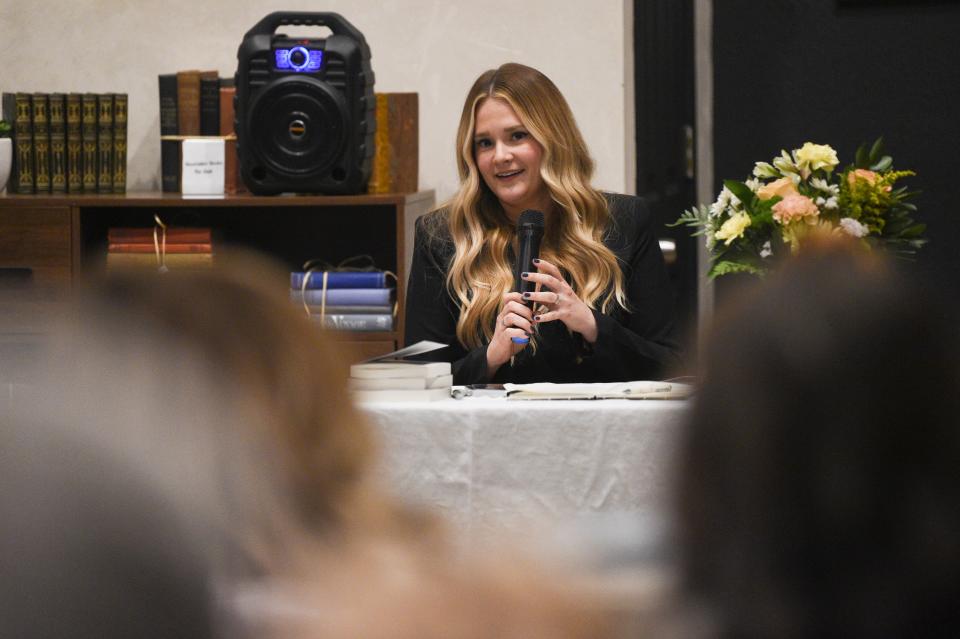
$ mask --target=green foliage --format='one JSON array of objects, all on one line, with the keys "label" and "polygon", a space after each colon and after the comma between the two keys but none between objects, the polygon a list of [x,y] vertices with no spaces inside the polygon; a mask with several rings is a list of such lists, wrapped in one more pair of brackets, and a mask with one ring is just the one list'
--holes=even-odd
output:
[{"label": "green foliage", "polygon": [[8,122],[4,120],[0,120],[0,138],[6,138],[11,137],[12,131],[12,127]]},{"label": "green foliage", "polygon": [[751,264],[726,260],[714,262],[707,275],[712,279],[724,275],[738,273],[747,273],[760,276],[765,275],[765,270]]}]

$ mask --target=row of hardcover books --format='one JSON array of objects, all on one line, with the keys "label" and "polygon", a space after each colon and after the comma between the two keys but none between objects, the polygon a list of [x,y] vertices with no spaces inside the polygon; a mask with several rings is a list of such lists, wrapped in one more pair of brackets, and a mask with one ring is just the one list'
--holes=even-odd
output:
[{"label": "row of hardcover books", "polygon": [[17,92],[2,94],[2,116],[13,128],[14,153],[8,190],[17,193],[125,193],[126,186],[128,95],[123,93],[31,93]]},{"label": "row of hardcover books", "polygon": [[222,137],[225,141],[224,193],[234,194],[245,190],[240,179],[234,127],[234,101],[235,89],[232,78],[221,78],[216,71],[185,70],[158,76],[160,117],[161,151],[161,189],[166,192],[179,192],[181,183],[181,166],[180,143],[184,137],[209,136]]},{"label": "row of hardcover books", "polygon": [[308,272],[292,272],[290,279],[290,298],[292,302],[306,309],[311,319],[328,329],[358,331],[392,331],[394,324],[394,289],[387,284],[387,273],[381,271],[343,272],[333,271],[329,272],[312,271]]}]

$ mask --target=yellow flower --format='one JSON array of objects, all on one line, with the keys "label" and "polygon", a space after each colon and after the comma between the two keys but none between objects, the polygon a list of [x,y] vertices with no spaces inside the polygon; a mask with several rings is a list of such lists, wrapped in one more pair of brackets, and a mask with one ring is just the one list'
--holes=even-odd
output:
[{"label": "yellow flower", "polygon": [[830,172],[839,162],[836,151],[828,145],[818,145],[807,141],[803,147],[795,152],[796,159],[802,170],[814,170],[825,168]]},{"label": "yellow flower", "polygon": [[757,197],[761,200],[768,200],[775,196],[779,196],[782,198],[792,195],[799,194],[791,178],[787,177],[783,177],[775,181],[760,187],[756,190]]},{"label": "yellow flower", "polygon": [[746,228],[750,226],[751,222],[749,215],[745,212],[738,212],[725,221],[721,227],[715,234],[715,240],[724,240],[727,247],[736,239],[742,236]]}]

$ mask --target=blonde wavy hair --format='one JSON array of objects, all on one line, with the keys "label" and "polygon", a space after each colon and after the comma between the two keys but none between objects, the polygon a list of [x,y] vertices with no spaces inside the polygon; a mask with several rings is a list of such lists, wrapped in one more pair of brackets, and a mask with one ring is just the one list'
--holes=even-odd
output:
[{"label": "blonde wavy hair", "polygon": [[516,235],[515,226],[482,178],[473,155],[476,111],[481,103],[490,97],[508,102],[530,134],[543,148],[540,172],[556,209],[548,216],[540,257],[560,267],[575,292],[589,307],[606,312],[614,303],[626,307],[622,275],[615,255],[601,241],[612,220],[605,197],[589,184],[595,167],[568,104],[553,82],[538,70],[510,62],[480,75],[467,95],[457,134],[457,164],[462,185],[446,205],[446,223],[456,251],[445,284],[461,309],[456,331],[459,342],[473,349],[492,339],[495,316],[499,313],[503,294],[513,289],[514,275],[507,253]]}]

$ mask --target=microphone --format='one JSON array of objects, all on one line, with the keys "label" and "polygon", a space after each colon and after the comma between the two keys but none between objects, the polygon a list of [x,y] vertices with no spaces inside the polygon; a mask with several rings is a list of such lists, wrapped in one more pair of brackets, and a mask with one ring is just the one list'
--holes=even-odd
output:
[{"label": "microphone", "polygon": [[[515,271],[515,290],[519,292],[533,292],[536,286],[534,282],[522,279],[521,274],[525,272],[538,272],[532,261],[539,257],[540,245],[544,232],[544,213],[534,210],[526,210],[519,217],[517,228],[518,250]],[[532,308],[534,303],[527,300],[526,305]]]},{"label": "microphone", "polygon": [[[525,272],[537,272],[532,260],[539,258],[540,245],[544,232],[544,213],[534,210],[526,210],[520,215],[517,226],[518,249],[515,270],[515,290],[521,293],[534,291],[537,286],[534,282],[522,279],[521,274]],[[517,343],[527,343],[529,339],[515,337],[511,340]],[[524,302],[528,307],[533,308],[534,303],[531,299]]]}]

